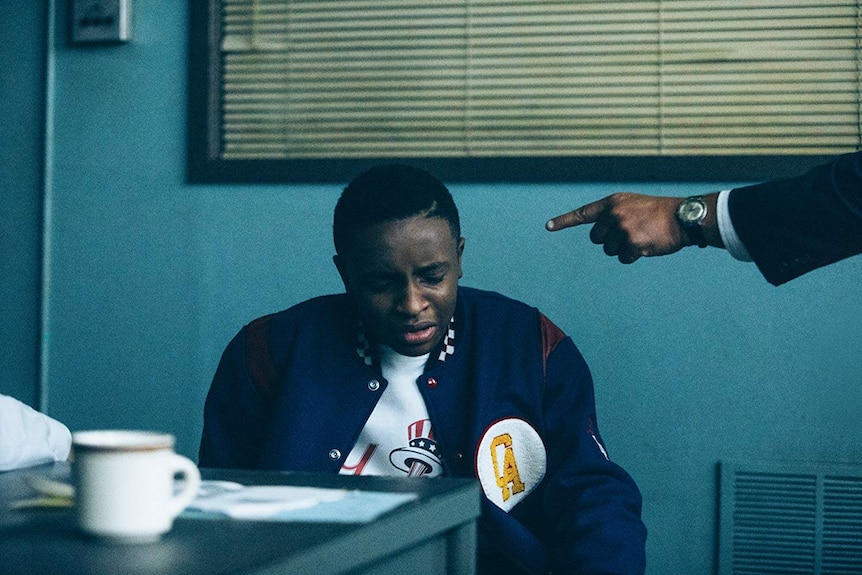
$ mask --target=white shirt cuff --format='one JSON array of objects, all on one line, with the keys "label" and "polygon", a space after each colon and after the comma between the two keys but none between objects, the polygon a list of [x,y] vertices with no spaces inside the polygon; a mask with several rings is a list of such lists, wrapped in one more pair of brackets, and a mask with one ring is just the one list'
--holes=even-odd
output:
[{"label": "white shirt cuff", "polygon": [[749,262],[753,261],[744,245],[736,233],[732,223],[728,208],[728,203],[730,190],[724,190],[719,193],[717,200],[717,218],[720,236],[727,251],[735,258],[739,260]]}]

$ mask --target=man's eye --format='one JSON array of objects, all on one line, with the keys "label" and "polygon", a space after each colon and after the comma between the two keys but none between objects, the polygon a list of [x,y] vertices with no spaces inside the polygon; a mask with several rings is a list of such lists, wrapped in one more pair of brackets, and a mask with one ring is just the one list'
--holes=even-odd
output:
[{"label": "man's eye", "polygon": [[436,275],[434,276],[427,276],[423,277],[423,282],[429,285],[436,285],[441,283],[445,279],[445,275]]}]

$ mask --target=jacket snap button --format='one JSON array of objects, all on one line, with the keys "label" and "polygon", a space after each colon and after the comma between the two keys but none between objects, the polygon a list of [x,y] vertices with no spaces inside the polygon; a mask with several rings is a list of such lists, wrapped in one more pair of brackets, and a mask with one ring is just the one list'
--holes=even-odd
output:
[{"label": "jacket snap button", "polygon": [[428,377],[427,384],[429,388],[434,389],[436,388],[438,383],[436,379],[432,377]]},{"label": "jacket snap button", "polygon": [[378,391],[380,387],[380,384],[378,380],[374,379],[373,379],[368,382],[368,389],[372,391]]},{"label": "jacket snap button", "polygon": [[332,460],[337,460],[341,458],[341,452],[337,449],[332,449],[329,453],[329,458]]}]

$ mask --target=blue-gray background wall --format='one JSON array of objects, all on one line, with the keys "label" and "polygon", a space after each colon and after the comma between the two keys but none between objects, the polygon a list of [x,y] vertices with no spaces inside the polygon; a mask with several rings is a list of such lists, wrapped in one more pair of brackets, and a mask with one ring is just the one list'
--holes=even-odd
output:
[{"label": "blue-gray background wall", "polygon": [[[330,218],[340,185],[189,185],[185,179],[188,11],[185,2],[140,0],[134,3],[134,41],[119,47],[70,47],[65,40],[65,2],[0,2],[0,119],[0,391],[41,407],[76,430],[97,427],[155,428],[176,434],[180,452],[195,456],[205,395],[223,346],[245,321],[318,294],[341,290],[331,259]],[[601,429],[612,457],[629,470],[644,491],[650,574],[712,573],[714,565],[718,460],[862,461],[862,366],[862,257],[820,270],[778,289],[767,284],[752,265],[739,263],[721,250],[689,250],[623,267],[589,242],[586,229],[549,234],[542,229],[546,218],[622,188],[606,183],[576,182],[550,185],[452,185],[467,240],[464,284],[500,291],[538,306],[575,339],[593,370]],[[680,196],[745,183],[714,181],[697,184],[627,184],[624,189]],[[46,15],[53,15],[55,32],[49,36]]]}]

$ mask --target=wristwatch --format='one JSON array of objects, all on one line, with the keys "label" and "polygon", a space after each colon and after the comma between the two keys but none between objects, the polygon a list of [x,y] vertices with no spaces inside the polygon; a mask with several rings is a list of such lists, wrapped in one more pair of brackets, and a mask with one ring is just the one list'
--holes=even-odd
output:
[{"label": "wristwatch", "polygon": [[677,219],[686,232],[692,244],[696,244],[701,248],[706,247],[707,243],[702,230],[702,225],[707,215],[707,205],[703,196],[692,196],[685,199],[677,209],[676,214]]}]

